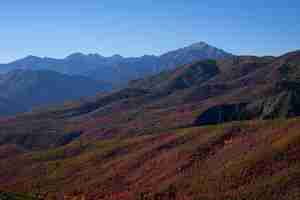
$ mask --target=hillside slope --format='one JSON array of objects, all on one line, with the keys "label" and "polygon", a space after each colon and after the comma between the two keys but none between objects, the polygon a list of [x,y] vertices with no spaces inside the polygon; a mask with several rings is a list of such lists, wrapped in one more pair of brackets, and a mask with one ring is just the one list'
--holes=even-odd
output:
[{"label": "hillside slope", "polygon": [[[92,141],[82,141],[76,140],[64,146],[55,149],[16,155],[1,159],[0,186],[6,190],[21,191],[36,190],[34,185],[38,183],[42,184],[43,193],[48,194],[47,199],[51,199],[51,194],[64,192],[67,199],[80,198],[91,199],[130,200],[141,199],[143,195],[147,195],[149,199],[155,199],[159,196],[164,199],[208,199],[278,199],[293,200],[298,198],[300,194],[299,186],[300,174],[300,150],[299,119],[285,121],[263,122],[256,121],[213,126],[202,128],[198,127],[172,130],[160,135],[146,136],[140,136],[128,139],[115,139]],[[21,168],[11,164],[12,161],[18,163],[27,163]]]},{"label": "hillside slope", "polygon": [[3,99],[0,104],[0,111],[1,115],[11,115],[20,112],[28,111],[36,106],[43,106],[51,104],[60,104],[67,100],[76,100],[82,97],[93,96],[97,93],[107,91],[111,89],[110,85],[102,82],[89,79],[85,77],[64,75],[56,72],[48,71],[15,70],[0,76],[0,98]]}]

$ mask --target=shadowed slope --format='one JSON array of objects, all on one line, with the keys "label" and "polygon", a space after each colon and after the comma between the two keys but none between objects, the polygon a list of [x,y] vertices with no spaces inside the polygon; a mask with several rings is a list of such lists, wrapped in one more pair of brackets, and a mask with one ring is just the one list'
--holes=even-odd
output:
[{"label": "shadowed slope", "polygon": [[109,84],[93,80],[80,76],[72,76],[50,71],[48,71],[15,70],[8,73],[0,75],[0,99],[5,99],[5,101],[1,101],[0,106],[0,115],[4,116],[8,114],[14,114],[21,112],[30,111],[33,107],[44,106],[51,104],[62,104],[64,101],[78,99],[82,97],[94,96],[99,92],[106,92],[112,89]]}]

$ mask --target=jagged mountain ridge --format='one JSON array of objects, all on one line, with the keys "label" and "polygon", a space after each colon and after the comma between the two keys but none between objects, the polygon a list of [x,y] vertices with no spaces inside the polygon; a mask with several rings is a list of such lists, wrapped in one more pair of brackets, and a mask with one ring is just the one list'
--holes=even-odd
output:
[{"label": "jagged mountain ridge", "polygon": [[192,45],[157,56],[151,55],[147,55],[140,57],[130,57],[126,58],[119,55],[115,55],[110,57],[105,57],[98,54],[89,54],[75,53],[70,55],[63,59],[55,59],[46,57],[42,58],[34,56],[30,56],[7,64],[0,64],[0,72],[7,72],[14,69],[51,70],[63,73],[70,74],[84,75],[94,79],[100,80],[112,83],[116,85],[124,85],[129,81],[158,73],[164,70],[173,69],[179,65],[186,64],[196,61],[207,59],[219,59],[231,57],[233,55],[225,51],[209,45],[203,42],[199,42]]}]

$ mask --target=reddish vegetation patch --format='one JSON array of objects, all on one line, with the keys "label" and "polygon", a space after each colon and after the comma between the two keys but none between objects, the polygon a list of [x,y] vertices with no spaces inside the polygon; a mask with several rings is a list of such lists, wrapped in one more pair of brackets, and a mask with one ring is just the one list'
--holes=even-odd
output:
[{"label": "reddish vegetation patch", "polygon": [[[106,140],[97,142],[98,148],[94,143],[90,143],[78,154],[74,155],[70,154],[62,159],[48,161],[46,156],[41,163],[40,157],[24,156],[20,158],[20,154],[13,154],[15,162],[28,163],[21,168],[7,168],[6,176],[1,176],[0,183],[2,188],[15,188],[14,190],[26,191],[36,180],[31,177],[40,177],[43,184],[43,190],[58,191],[62,188],[72,199],[83,195],[85,199],[104,199],[111,200],[120,199],[125,200],[138,199],[148,195],[150,199],[154,198],[169,199],[168,194],[175,191],[177,200],[194,200],[195,196],[201,199],[238,198],[252,199],[266,192],[266,196],[270,199],[276,199],[276,194],[285,195],[286,199],[291,199],[288,192],[297,188],[288,184],[293,184],[295,178],[300,178],[299,170],[300,140],[298,120],[279,122],[255,122],[203,128],[191,128],[175,130],[172,132],[149,137],[142,136],[120,141]],[[41,178],[41,170],[32,170],[40,168],[41,164],[46,168],[45,177]],[[6,168],[7,157],[0,163]],[[81,148],[75,144],[66,148]],[[286,186],[290,190],[282,191]],[[58,185],[55,190],[52,185]],[[24,187],[25,183],[29,187]]]}]

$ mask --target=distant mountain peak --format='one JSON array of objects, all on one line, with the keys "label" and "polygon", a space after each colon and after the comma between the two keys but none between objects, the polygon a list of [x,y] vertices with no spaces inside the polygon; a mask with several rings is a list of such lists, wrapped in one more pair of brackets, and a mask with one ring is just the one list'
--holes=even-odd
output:
[{"label": "distant mountain peak", "polygon": [[103,56],[97,53],[91,53],[89,54],[88,55],[88,56],[95,57],[103,57]]},{"label": "distant mountain peak", "polygon": [[40,57],[32,55],[28,55],[28,56],[24,58],[32,59],[36,58],[40,58]]},{"label": "distant mountain peak", "polygon": [[20,59],[21,60],[34,61],[42,59],[41,58],[41,57],[30,55],[28,56],[24,57],[26,58]]},{"label": "distant mountain peak", "polygon": [[212,46],[210,45],[205,42],[201,41],[201,42],[194,43],[186,48],[200,49],[204,48],[202,47]]},{"label": "distant mountain peak", "polygon": [[115,54],[111,56],[111,58],[116,59],[124,59],[122,58],[124,57],[119,54]]},{"label": "distant mountain peak", "polygon": [[66,59],[70,59],[75,58],[82,57],[86,56],[84,54],[79,52],[74,52],[76,53],[73,53],[66,57]]},{"label": "distant mountain peak", "polygon": [[85,54],[80,52],[76,52],[74,53],[73,53],[66,57],[65,59],[73,60],[73,59],[88,58],[97,58],[95,59],[100,58],[100,59],[104,58],[103,56],[97,53],[93,53]]}]

